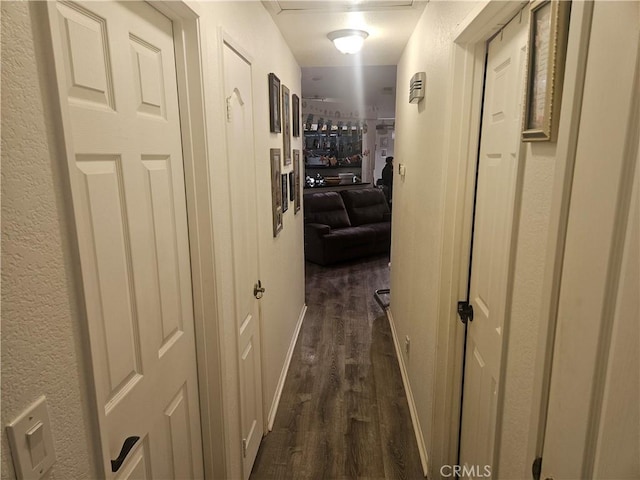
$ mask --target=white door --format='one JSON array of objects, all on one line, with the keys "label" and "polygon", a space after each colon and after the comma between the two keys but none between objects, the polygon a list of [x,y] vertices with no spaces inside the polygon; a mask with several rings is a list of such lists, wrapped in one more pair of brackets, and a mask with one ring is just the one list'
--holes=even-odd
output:
[{"label": "white door", "polygon": [[[172,27],[172,21],[144,2],[61,2],[48,6],[65,127],[70,181],[76,222],[104,465],[107,478],[203,478],[203,471],[185,194]],[[121,455],[122,447],[128,437],[140,437],[119,467],[110,463]]]},{"label": "white door", "polygon": [[607,362],[606,380],[604,384],[593,471],[595,478],[612,478],[629,480],[640,478],[640,170],[637,158],[635,168],[636,172],[630,211],[627,222],[616,303]]},{"label": "white door", "polygon": [[460,461],[464,472],[474,472],[463,477],[471,477],[483,475],[485,465],[493,465],[502,354],[509,284],[511,254],[517,186],[525,60],[528,29],[527,10],[515,18],[489,42],[478,172],[476,206],[469,299],[474,311],[474,320],[468,323],[462,417]]},{"label": "white door", "polygon": [[[640,126],[640,4],[636,2],[594,2],[575,165],[573,175],[561,280],[542,461],[542,478],[640,479]],[[607,87],[606,103],[602,101],[603,87]]]},{"label": "white door", "polygon": [[253,109],[251,65],[245,57],[225,42],[223,47],[224,75],[225,82],[224,89],[227,109],[226,130],[227,148],[230,182],[232,233],[232,251],[234,271],[235,311],[235,326],[237,330],[239,365],[241,426],[243,462],[243,475],[245,479],[249,477],[264,431],[262,392],[260,337],[258,303],[254,295],[254,286],[258,280],[258,259],[255,168],[253,140]]}]

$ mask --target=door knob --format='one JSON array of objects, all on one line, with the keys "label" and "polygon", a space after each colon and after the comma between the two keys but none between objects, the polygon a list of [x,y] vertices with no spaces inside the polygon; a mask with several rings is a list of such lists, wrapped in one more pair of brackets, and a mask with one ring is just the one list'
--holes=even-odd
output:
[{"label": "door knob", "polygon": [[254,291],[253,291],[255,299],[260,299],[262,298],[265,291],[265,288],[261,286],[261,282],[262,281],[258,280],[258,283],[254,285]]}]

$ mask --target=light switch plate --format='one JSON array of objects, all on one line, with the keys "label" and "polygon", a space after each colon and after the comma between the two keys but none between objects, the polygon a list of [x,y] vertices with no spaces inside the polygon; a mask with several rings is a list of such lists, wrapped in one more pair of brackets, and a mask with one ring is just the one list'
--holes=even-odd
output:
[{"label": "light switch plate", "polygon": [[6,426],[13,459],[14,466],[18,480],[40,480],[55,462],[55,454],[50,422],[47,409],[45,396],[41,396],[19,416]]}]

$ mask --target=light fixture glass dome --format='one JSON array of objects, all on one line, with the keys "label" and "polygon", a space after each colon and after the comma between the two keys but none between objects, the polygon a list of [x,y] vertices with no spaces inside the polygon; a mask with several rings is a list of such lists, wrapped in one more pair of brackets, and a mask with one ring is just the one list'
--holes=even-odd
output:
[{"label": "light fixture glass dome", "polygon": [[329,33],[327,36],[334,44],[337,49],[344,54],[354,54],[360,51],[363,45],[364,41],[369,35],[366,31],[353,29],[343,29],[345,30],[340,30]]}]

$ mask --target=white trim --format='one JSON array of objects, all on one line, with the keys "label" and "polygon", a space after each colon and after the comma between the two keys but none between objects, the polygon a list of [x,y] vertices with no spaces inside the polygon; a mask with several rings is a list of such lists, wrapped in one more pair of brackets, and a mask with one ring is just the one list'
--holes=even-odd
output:
[{"label": "white trim", "polygon": [[[544,458],[542,475],[560,478],[594,478],[594,456],[598,434],[612,328],[615,321],[614,311],[618,296],[620,265],[629,206],[635,145],[638,133],[638,76],[639,72],[637,6],[624,10],[596,2],[594,7],[587,56],[586,76],[579,78],[579,87],[584,87],[578,144],[570,165],[576,164],[575,172],[569,170],[570,193],[568,222],[560,224],[564,232],[561,245],[567,252],[562,258],[559,299],[551,325],[557,324],[558,333],[554,344],[548,414],[544,436]],[[598,97],[604,85],[610,85],[616,81],[616,91],[611,93],[604,105]],[[585,226],[598,225],[593,235],[581,235]],[[617,22],[615,34],[609,35],[611,22]],[[564,405],[574,405],[569,416]],[[623,44],[624,54],[615,55]],[[580,23],[589,31],[589,22]],[[595,185],[599,193],[592,194]],[[605,38],[611,43],[602,43]],[[600,149],[594,153],[595,145]]]},{"label": "white trim", "polygon": [[[254,63],[252,55],[249,53],[247,49],[242,46],[241,42],[238,41],[231,35],[221,26],[218,26],[218,32],[219,44],[222,48],[226,44],[245,60],[249,65],[253,66]],[[222,66],[224,67],[224,62],[222,62]],[[224,68],[223,70],[223,76],[224,74]],[[252,71],[252,77],[253,75],[253,69]]]},{"label": "white trim", "polygon": [[400,369],[403,383],[411,417],[413,427],[416,439],[423,471],[424,477],[428,477],[429,465],[427,450],[419,420],[416,405],[411,388],[402,349],[397,333],[390,308],[385,308],[395,348],[396,355]]},{"label": "white trim", "polygon": [[487,40],[506,25],[511,18],[523,7],[530,2],[521,0],[517,1],[484,0],[476,6],[468,16],[461,22],[455,35],[455,43],[459,45],[470,45],[482,43]]},{"label": "white trim", "polygon": [[[540,312],[540,328],[536,356],[537,362],[534,380],[533,402],[538,408],[532,411],[529,430],[530,434],[527,452],[532,459],[542,455],[545,434],[552,361],[559,300],[560,288],[573,175],[580,123],[586,66],[594,4],[590,2],[574,2],[572,5],[565,71],[564,90],[558,133],[558,145],[556,153],[556,169],[549,223],[546,265],[542,289],[542,302]],[[576,53],[571,54],[573,46]]]},{"label": "white trim", "polygon": [[214,258],[211,189],[204,95],[203,66],[203,42],[198,5],[192,2],[180,1],[157,1],[152,5],[172,20],[173,24],[183,149],[191,263],[196,349],[203,453],[205,478],[224,478],[227,473],[227,431],[224,413],[223,378],[224,365],[218,296],[208,294],[210,290],[217,291],[215,276],[216,267]]},{"label": "white trim", "polygon": [[[597,444],[602,428],[601,417],[604,404],[608,380],[607,375],[611,358],[611,352],[615,318],[616,314],[620,315],[619,303],[622,294],[620,286],[621,276],[624,272],[623,265],[625,250],[635,248],[631,245],[625,247],[628,235],[628,229],[631,225],[632,202],[636,180],[635,172],[638,167],[637,160],[640,149],[638,143],[640,136],[640,91],[635,87],[630,94],[632,107],[629,116],[622,155],[621,168],[622,173],[617,196],[615,218],[612,228],[612,248],[608,255],[609,263],[603,290],[604,296],[600,324],[599,340],[593,372],[594,382],[588,428],[589,435],[585,449],[584,471],[593,479],[597,450]],[[636,46],[636,60],[632,84],[637,86],[640,79],[640,52]]]},{"label": "white trim", "polygon": [[272,404],[268,414],[268,422],[267,427],[268,431],[272,431],[279,404],[293,354],[296,345],[300,330],[304,320],[307,310],[307,305],[304,304],[299,316],[284,363],[276,389]]},{"label": "white trim", "polygon": [[[477,150],[478,146],[484,65],[484,46],[466,46],[454,45],[452,56],[453,74],[450,128],[446,135],[450,144],[445,154],[448,159],[446,175],[445,212],[443,216],[441,265],[440,276],[442,286],[438,305],[437,344],[436,362],[434,366],[435,390],[436,394],[432,418],[433,429],[431,433],[432,443],[431,459],[434,465],[454,465],[457,460],[458,435],[461,394],[464,328],[457,315],[457,301],[466,298],[469,262]],[[467,125],[460,119],[469,119]]]}]

